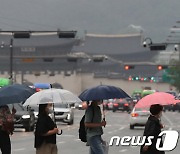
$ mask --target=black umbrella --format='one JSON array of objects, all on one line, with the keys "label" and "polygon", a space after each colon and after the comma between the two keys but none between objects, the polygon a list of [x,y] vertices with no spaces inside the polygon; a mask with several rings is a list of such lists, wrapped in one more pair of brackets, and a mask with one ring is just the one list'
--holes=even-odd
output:
[{"label": "black umbrella", "polygon": [[[114,86],[104,85],[101,85],[94,87],[86,90],[80,94],[79,98],[83,101],[87,101],[100,100],[104,100],[118,98],[125,98],[130,97],[129,95],[120,88]],[[103,107],[103,114],[104,118],[103,118],[105,121],[104,105]]]},{"label": "black umbrella", "polygon": [[104,85],[100,85],[95,87],[94,87],[86,90],[80,94],[79,98],[83,101],[101,100],[104,100],[118,98],[125,98],[130,97],[129,95],[120,88],[114,86]]},{"label": "black umbrella", "polygon": [[24,101],[28,98],[33,94],[35,93],[35,90],[25,85],[15,84],[13,85],[6,86],[0,89],[0,106],[4,105],[9,104],[19,103]]}]

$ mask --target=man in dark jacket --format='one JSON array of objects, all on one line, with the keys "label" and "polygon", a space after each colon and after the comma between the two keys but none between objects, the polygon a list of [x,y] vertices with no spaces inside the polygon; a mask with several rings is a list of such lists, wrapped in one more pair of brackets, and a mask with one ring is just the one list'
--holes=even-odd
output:
[{"label": "man in dark jacket", "polygon": [[[143,154],[162,154],[166,153],[164,151],[160,151],[156,149],[156,144],[159,133],[160,135],[161,129],[162,128],[163,128],[162,124],[160,122],[160,120],[159,120],[162,115],[163,108],[164,107],[158,104],[154,104],[156,105],[151,105],[150,110],[151,115],[149,117],[147,122],[145,126],[144,135],[145,137],[146,135],[146,139],[150,136],[154,136],[154,138],[152,140],[152,144],[150,146],[144,145],[141,146],[141,148],[140,153]],[[146,140],[145,144],[147,142]]]}]

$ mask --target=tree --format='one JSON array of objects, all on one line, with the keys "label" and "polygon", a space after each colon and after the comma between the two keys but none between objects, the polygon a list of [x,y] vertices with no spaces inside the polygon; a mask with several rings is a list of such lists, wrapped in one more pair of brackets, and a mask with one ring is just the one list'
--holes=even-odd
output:
[{"label": "tree", "polygon": [[170,66],[169,75],[170,75],[172,80],[171,84],[175,87],[176,87],[176,88],[180,93],[180,61],[177,61],[173,63],[171,67]]}]

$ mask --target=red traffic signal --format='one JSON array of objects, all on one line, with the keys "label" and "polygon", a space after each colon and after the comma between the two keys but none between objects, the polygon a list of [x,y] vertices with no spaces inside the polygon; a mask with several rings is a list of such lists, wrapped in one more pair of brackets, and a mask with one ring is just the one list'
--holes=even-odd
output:
[{"label": "red traffic signal", "polygon": [[125,65],[124,68],[125,70],[134,69],[134,66],[132,65]]},{"label": "red traffic signal", "polygon": [[157,68],[158,70],[167,69],[168,67],[169,66],[162,65],[158,65]]}]

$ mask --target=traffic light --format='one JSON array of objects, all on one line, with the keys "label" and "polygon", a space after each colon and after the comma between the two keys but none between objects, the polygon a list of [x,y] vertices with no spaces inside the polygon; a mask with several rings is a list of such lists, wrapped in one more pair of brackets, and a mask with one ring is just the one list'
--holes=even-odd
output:
[{"label": "traffic light", "polygon": [[167,69],[169,67],[165,65],[158,65],[157,68],[159,70]]},{"label": "traffic light", "polygon": [[58,34],[59,38],[75,38],[77,31],[59,31]]},{"label": "traffic light", "polygon": [[134,69],[135,66],[131,65],[125,65],[124,68],[125,70]]},{"label": "traffic light", "polygon": [[137,76],[129,76],[128,79],[130,81],[138,81],[140,78]]},{"label": "traffic light", "polygon": [[67,60],[69,62],[77,62],[77,57],[68,57]]},{"label": "traffic light", "polygon": [[19,31],[13,33],[14,38],[30,38],[30,32],[26,31],[28,32],[24,31],[20,31],[18,32]]},{"label": "traffic light", "polygon": [[165,43],[154,43],[149,45],[151,51],[165,50],[166,50],[166,48],[167,44]]}]

